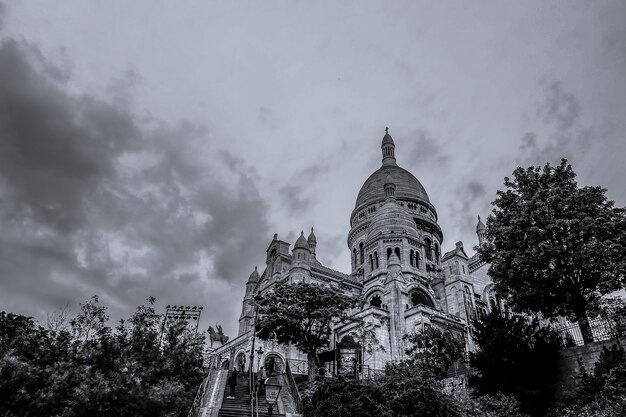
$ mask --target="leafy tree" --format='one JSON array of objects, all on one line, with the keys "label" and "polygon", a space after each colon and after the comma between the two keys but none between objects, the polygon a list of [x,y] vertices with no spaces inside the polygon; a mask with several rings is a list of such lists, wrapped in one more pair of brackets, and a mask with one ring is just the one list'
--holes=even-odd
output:
[{"label": "leafy tree", "polygon": [[71,331],[58,328],[46,331],[31,318],[4,312],[0,313],[0,410],[2,416],[21,416],[42,415],[72,417],[97,415],[102,416],[185,416],[191,405],[196,389],[202,378],[202,355],[203,339],[196,337],[182,321],[165,325],[163,344],[159,343],[162,316],[156,314],[153,307],[154,299],[149,299],[148,305],[140,306],[128,322],[122,320],[114,330],[106,322],[106,307],[99,304],[96,297],[81,305],[81,310],[71,321]]},{"label": "leafy tree", "polygon": [[275,338],[278,343],[286,344],[291,343],[307,355],[309,382],[314,381],[317,367],[317,353],[319,349],[329,345],[332,331],[332,325],[346,319],[348,309],[357,305],[358,301],[355,297],[350,296],[335,288],[328,288],[320,285],[308,283],[279,283],[272,289],[256,298],[256,303],[258,310],[258,316],[255,326],[258,337],[264,340],[270,340]]},{"label": "leafy tree", "polygon": [[391,410],[389,410],[383,389],[379,385],[367,382],[349,380],[341,378],[326,380],[313,385],[310,393],[305,393],[303,404],[306,417],[349,417],[353,416],[368,417],[392,417]]},{"label": "leafy tree", "polygon": [[505,191],[498,191],[492,214],[487,218],[485,240],[477,249],[482,259],[490,263],[489,273],[493,279],[497,293],[507,297],[512,307],[520,311],[540,312],[546,317],[564,316],[578,320],[586,342],[592,339],[587,317],[588,311],[596,309],[602,295],[623,288],[626,274],[626,217],[624,209],[615,207],[605,196],[606,190],[600,187],[578,187],[573,170],[565,159],[558,166],[530,167],[526,169],[519,167],[513,172],[513,178],[504,178]]},{"label": "leafy tree", "polygon": [[465,341],[454,337],[451,333],[442,331],[434,327],[428,327],[422,331],[407,335],[403,338],[409,343],[406,353],[409,355],[411,364],[424,372],[430,373],[434,378],[441,379],[445,377],[450,367],[453,363],[463,359],[465,351]]},{"label": "leafy tree", "polygon": [[473,331],[473,336],[478,347],[477,351],[470,354],[470,364],[477,372],[469,377],[469,385],[480,395],[497,395],[501,392],[507,395],[513,395],[520,403],[523,412],[538,416],[543,414],[551,403],[556,384],[557,372],[556,364],[561,346],[560,338],[549,328],[540,328],[536,319],[530,321],[528,317],[514,316],[507,318],[494,311],[475,324]]},{"label": "leafy tree", "polygon": [[452,396],[444,392],[443,379],[450,364],[463,356],[464,343],[446,333],[433,328],[406,337],[409,347],[406,351],[410,359],[397,363],[387,363],[383,376],[369,381],[357,381],[340,378],[322,381],[313,385],[312,393],[305,396],[305,411],[307,416],[400,416],[438,417],[461,416],[461,406]]}]

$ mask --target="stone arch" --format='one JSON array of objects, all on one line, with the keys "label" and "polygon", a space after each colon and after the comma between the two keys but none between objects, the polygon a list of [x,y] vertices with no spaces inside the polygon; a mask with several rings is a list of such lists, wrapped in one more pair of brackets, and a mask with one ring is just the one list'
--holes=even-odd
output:
[{"label": "stone arch", "polygon": [[427,238],[424,239],[424,244],[425,256],[427,260],[432,260],[432,243],[431,239],[427,237]]},{"label": "stone arch", "polygon": [[281,353],[274,351],[267,353],[263,359],[263,363],[269,376],[273,372],[277,374],[283,373],[285,369],[285,365],[286,361],[284,356]]},{"label": "stone arch", "polygon": [[224,358],[221,363],[220,365],[220,369],[226,369],[226,370],[230,369],[230,360],[228,358]]},{"label": "stone arch", "polygon": [[[382,308],[383,294],[382,290],[379,288],[375,288],[368,291],[365,297],[365,300],[368,306],[374,306],[380,308]],[[372,301],[374,297],[379,297],[377,298],[381,301],[380,302],[379,304],[376,300],[376,304],[373,304]]]},{"label": "stone arch", "polygon": [[435,303],[431,296],[428,292],[421,288],[415,287],[409,291],[409,299],[412,307],[419,305],[423,305],[427,306],[431,308],[435,308]]},{"label": "stone arch", "polygon": [[234,357],[234,361],[233,365],[236,367],[239,372],[245,372],[247,360],[246,362],[246,355],[244,349],[240,349],[235,353]]}]

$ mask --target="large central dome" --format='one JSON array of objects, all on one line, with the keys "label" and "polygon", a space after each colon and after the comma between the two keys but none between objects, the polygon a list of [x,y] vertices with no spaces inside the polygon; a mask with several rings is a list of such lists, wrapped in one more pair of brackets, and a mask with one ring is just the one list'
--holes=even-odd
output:
[{"label": "large central dome", "polygon": [[385,200],[384,184],[387,182],[392,182],[396,185],[395,198],[399,200],[420,201],[430,203],[429,198],[424,188],[414,175],[396,164],[395,153],[395,146],[392,138],[387,132],[384,137],[381,146],[383,155],[382,166],[367,179],[361,188],[356,201],[355,208]]},{"label": "large central dome", "polygon": [[420,200],[430,203],[429,198],[424,188],[417,178],[408,171],[396,165],[384,165],[376,171],[366,180],[358,194],[355,207],[359,207],[365,204],[385,200],[384,183],[392,181],[396,186],[395,197],[399,200]]}]

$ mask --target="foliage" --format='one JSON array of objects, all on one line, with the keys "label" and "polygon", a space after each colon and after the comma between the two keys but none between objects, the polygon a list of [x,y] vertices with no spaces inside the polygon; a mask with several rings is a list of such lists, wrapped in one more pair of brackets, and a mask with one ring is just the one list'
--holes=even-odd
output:
[{"label": "foliage", "polygon": [[406,352],[409,355],[411,364],[424,372],[431,373],[434,378],[441,379],[445,377],[451,365],[455,362],[463,359],[465,351],[465,341],[454,337],[450,332],[443,332],[436,328],[431,326],[422,331],[407,335],[403,339],[410,344]]},{"label": "foliage", "polygon": [[596,309],[602,295],[623,288],[626,278],[626,217],[624,209],[617,208],[605,196],[606,190],[600,187],[578,187],[573,170],[565,159],[558,166],[530,167],[526,169],[519,167],[513,172],[513,179],[505,178],[506,191],[498,191],[492,214],[487,218],[485,240],[477,250],[483,260],[490,263],[489,274],[493,278],[497,292],[508,299],[513,308],[519,311],[541,312],[545,317],[565,316],[578,320],[586,340],[591,339],[586,317],[588,311]]},{"label": "foliage", "polygon": [[335,380],[325,380],[313,386],[312,392],[305,396],[305,411],[307,416],[403,416],[438,417],[459,415],[460,406],[453,397],[444,392],[442,380],[449,365],[463,356],[464,344],[447,333],[434,329],[408,336],[406,340],[410,346],[407,350],[410,359],[397,363],[387,363],[383,377],[368,381],[357,381],[340,378]]},{"label": "foliage", "polygon": [[303,404],[304,412],[307,417],[348,417],[352,416],[371,417],[384,417],[392,415],[386,404],[385,394],[379,385],[338,378],[315,383],[309,391],[305,393]]},{"label": "foliage", "polygon": [[623,416],[626,411],[626,355],[624,349],[616,342],[610,349],[604,347],[597,362],[595,363],[593,371],[589,372],[581,365],[579,382],[567,396],[565,402],[568,406],[561,410],[556,411],[552,414],[559,417],[582,416],[604,416],[608,417]]},{"label": "foliage", "polygon": [[478,347],[477,351],[470,354],[470,364],[476,371],[469,379],[470,386],[475,389],[478,395],[497,395],[500,391],[506,395],[513,395],[520,403],[522,411],[532,415],[542,415],[551,403],[556,385],[558,352],[561,347],[560,338],[549,328],[539,328],[537,319],[530,321],[527,317],[513,316],[508,318],[494,311],[475,324],[473,335]]},{"label": "foliage", "polygon": [[459,406],[460,412],[460,416],[465,417],[526,417],[527,415],[521,412],[519,402],[511,395],[505,395],[499,392],[494,395],[488,395],[476,396],[470,389],[454,394],[455,399]]},{"label": "foliage", "polygon": [[256,297],[256,303],[258,310],[258,316],[255,326],[258,338],[265,340],[274,340],[279,343],[295,345],[298,349],[307,354],[309,371],[309,381],[315,380],[316,356],[318,350],[329,345],[333,325],[347,318],[346,313],[348,309],[357,305],[358,300],[336,289],[309,283],[279,283],[271,291]]},{"label": "foliage", "polygon": [[[98,415],[109,416],[182,416],[186,415],[202,377],[202,339],[194,337],[182,322],[174,322],[164,327],[162,349],[159,342],[163,320],[154,310],[152,297],[147,305],[140,306],[127,322],[122,321],[114,330],[106,325],[106,309],[95,297],[82,305],[79,313],[69,321],[70,327],[64,331],[65,324],[47,330],[37,325],[32,318],[1,312],[0,318],[0,415],[40,415],[69,417]],[[63,322],[55,319],[55,324]]]}]

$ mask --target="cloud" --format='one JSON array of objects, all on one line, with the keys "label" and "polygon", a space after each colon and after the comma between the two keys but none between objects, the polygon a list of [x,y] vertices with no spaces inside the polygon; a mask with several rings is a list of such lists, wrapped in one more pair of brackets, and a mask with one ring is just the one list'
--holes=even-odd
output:
[{"label": "cloud", "polygon": [[541,133],[528,132],[522,137],[520,147],[521,155],[518,159],[519,165],[542,165],[548,162],[557,162],[562,158],[572,160],[582,156],[589,147],[592,131],[581,124],[581,107],[575,95],[565,90],[562,83],[558,81],[554,81],[545,85],[542,102],[537,106],[536,117],[541,124]]},{"label": "cloud", "polygon": [[428,132],[422,129],[418,129],[410,135],[412,142],[409,149],[408,156],[409,163],[412,165],[423,166],[431,166],[440,167],[448,163],[449,159],[449,155],[446,154],[440,141],[435,138]]},{"label": "cloud", "polygon": [[153,119],[145,120],[135,117],[130,107],[132,87],[138,78],[129,70],[111,84],[112,102],[86,94],[76,95],[69,92],[68,78],[55,76],[54,67],[34,46],[6,38],[0,45],[0,230],[0,303],[9,310],[42,316],[43,311],[86,299],[96,292],[113,308],[112,317],[126,315],[149,295],[168,301],[202,304],[215,297],[231,301],[227,307],[207,306],[206,312],[225,321],[237,314],[243,284],[270,236],[267,217],[268,209],[258,190],[254,169],[236,156],[212,146],[211,135],[204,126],[185,121],[172,125]]},{"label": "cloud", "polygon": [[290,184],[284,186],[279,189],[279,194],[287,209],[290,215],[295,215],[301,213],[309,209],[312,203],[312,199],[302,196],[303,190],[304,190],[303,186],[295,184]]},{"label": "cloud", "polygon": [[286,208],[289,215],[299,215],[311,209],[314,204],[314,200],[311,197],[305,196],[306,191],[310,189],[313,184],[327,171],[329,165],[323,164],[314,164],[297,171],[292,177],[288,185],[281,186],[278,190],[281,201]]},{"label": "cloud", "polygon": [[451,236],[470,236],[475,232],[475,228],[477,221],[477,215],[486,214],[490,207],[489,201],[486,188],[484,184],[476,180],[466,180],[456,188],[453,199],[448,203],[448,207],[451,218],[455,219],[454,229],[446,232]]}]

